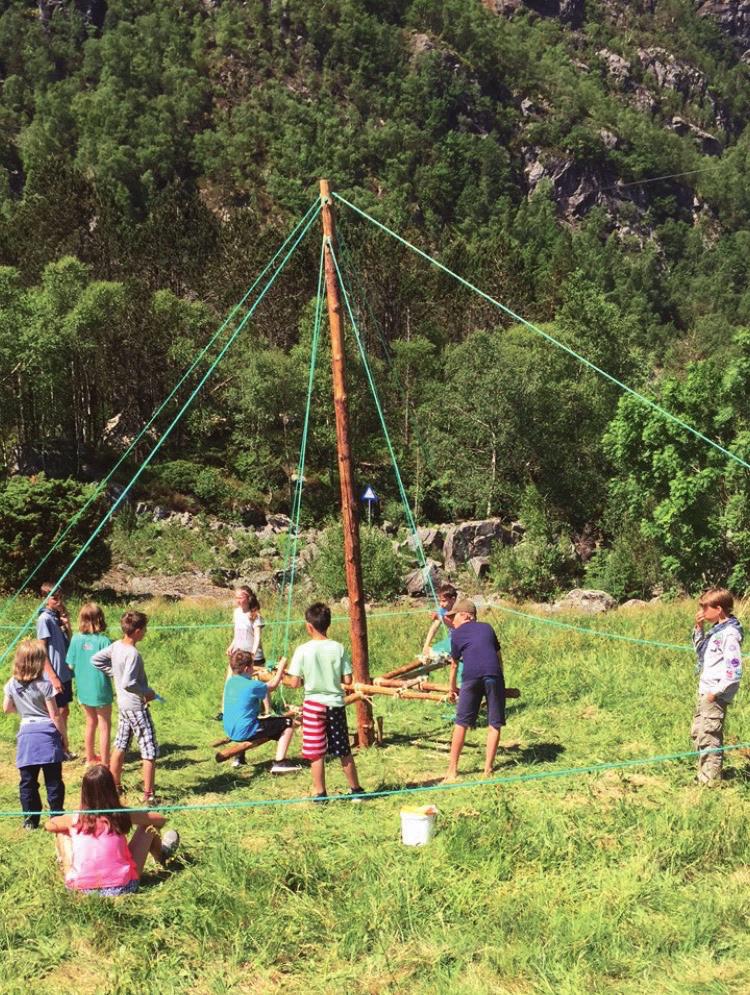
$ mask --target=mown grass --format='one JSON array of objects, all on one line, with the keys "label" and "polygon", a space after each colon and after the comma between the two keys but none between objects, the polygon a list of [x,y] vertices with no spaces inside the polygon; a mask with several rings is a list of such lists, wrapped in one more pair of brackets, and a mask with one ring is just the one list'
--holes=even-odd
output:
[{"label": "mown grass", "polygon": [[[138,895],[116,901],[72,897],[60,881],[49,836],[22,832],[19,819],[0,819],[0,991],[54,993],[252,993],[299,992],[522,993],[738,993],[750,991],[750,841],[745,827],[748,793],[744,757],[728,755],[728,781],[716,791],[698,789],[691,761],[413,796],[440,807],[439,830],[430,846],[412,850],[399,843],[399,809],[414,798],[389,796],[356,807],[344,801],[319,809],[309,804],[174,814],[184,842],[184,865],[171,874],[149,872]],[[695,681],[691,654],[607,641],[494,613],[489,616],[502,636],[508,681],[523,688],[523,698],[511,707],[498,774],[533,772],[687,750]],[[151,682],[167,699],[153,710],[164,752],[156,782],[170,804],[294,798],[309,793],[308,773],[276,780],[269,777],[270,746],[249,755],[252,764],[239,772],[215,764],[209,744],[221,731],[213,717],[218,708],[229,630],[151,630],[142,646]],[[370,790],[428,782],[444,774],[450,729],[445,706],[378,700],[388,743],[357,756],[362,783]],[[683,644],[693,608],[679,603],[583,622],[601,629]],[[376,618],[369,627],[374,673],[407,660],[419,648],[426,617]],[[230,613],[213,605],[147,605],[155,625],[225,621]],[[0,724],[0,807],[18,808],[13,742],[15,719]],[[470,735],[461,768],[468,779],[481,777],[484,729]],[[728,737],[750,738],[745,692],[729,715]],[[66,764],[69,802],[75,803],[81,767]],[[139,772],[136,756],[125,773],[137,799]],[[328,789],[344,791],[342,772],[331,764]],[[332,635],[346,640],[346,623],[337,621]],[[72,742],[80,742],[80,717],[74,716]]]}]

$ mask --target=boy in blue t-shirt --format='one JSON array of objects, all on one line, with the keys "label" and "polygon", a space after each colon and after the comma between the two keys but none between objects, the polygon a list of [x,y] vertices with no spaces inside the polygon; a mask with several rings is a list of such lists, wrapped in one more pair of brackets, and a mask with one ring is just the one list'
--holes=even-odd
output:
[{"label": "boy in blue t-shirt", "polygon": [[[277,740],[275,761],[271,769],[271,774],[281,774],[300,770],[301,766],[284,763],[294,732],[291,718],[271,715],[270,694],[281,683],[286,667],[286,659],[280,660],[275,676],[267,684],[252,677],[253,659],[251,652],[235,651],[230,658],[231,675],[225,683],[223,705],[223,724],[226,735],[236,742],[251,742],[260,738]],[[244,752],[233,759],[233,766],[238,767],[245,763]],[[265,717],[260,719],[261,708]]]},{"label": "boy in blue t-shirt", "polygon": [[[487,699],[488,723],[484,776],[491,776],[499,742],[501,729],[505,722],[505,688],[500,645],[491,624],[477,621],[475,604],[468,600],[458,600],[449,613],[452,618],[450,692],[453,699],[458,693],[458,704],[451,746],[449,765],[445,780],[449,782],[456,779],[459,759],[464,745],[467,727],[475,726],[482,700]],[[460,693],[457,688],[458,663],[463,660],[463,674]]]}]

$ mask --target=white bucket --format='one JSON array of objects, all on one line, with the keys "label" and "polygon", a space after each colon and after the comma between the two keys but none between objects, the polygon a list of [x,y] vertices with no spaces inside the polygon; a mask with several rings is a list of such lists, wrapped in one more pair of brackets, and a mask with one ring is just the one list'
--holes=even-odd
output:
[{"label": "white bucket", "polygon": [[435,805],[418,808],[402,809],[400,813],[401,823],[402,842],[406,845],[413,846],[419,846],[427,844],[434,834],[436,816],[438,811]]}]

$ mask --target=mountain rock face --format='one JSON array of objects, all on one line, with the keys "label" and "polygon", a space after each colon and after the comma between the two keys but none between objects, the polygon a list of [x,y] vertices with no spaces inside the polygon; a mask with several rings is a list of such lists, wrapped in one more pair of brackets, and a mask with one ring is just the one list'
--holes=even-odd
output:
[{"label": "mountain rock face", "polygon": [[484,0],[485,6],[493,12],[503,16],[512,16],[516,13],[525,10],[534,12],[544,17],[556,17],[572,27],[579,27],[583,21],[584,13],[584,0]]},{"label": "mountain rock face", "polygon": [[721,30],[731,38],[739,48],[746,50],[750,49],[750,3],[745,0],[729,0],[729,2],[718,2],[718,0],[696,0],[696,7],[699,16],[713,19],[717,23]]}]

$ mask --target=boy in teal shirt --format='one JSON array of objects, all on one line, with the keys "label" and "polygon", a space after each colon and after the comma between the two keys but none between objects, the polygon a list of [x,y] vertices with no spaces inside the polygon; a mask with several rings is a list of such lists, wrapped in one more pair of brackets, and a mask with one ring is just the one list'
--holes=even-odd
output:
[{"label": "boy in teal shirt", "polygon": [[325,754],[339,757],[354,800],[359,800],[364,793],[360,786],[354,760],[351,752],[342,685],[352,685],[351,665],[342,644],[328,638],[327,633],[331,623],[331,613],[328,605],[318,602],[310,606],[305,613],[305,623],[310,640],[295,649],[288,672],[292,687],[299,687],[304,684],[303,723],[303,758],[310,760],[315,800],[323,801],[327,798],[325,778]]},{"label": "boy in teal shirt", "polygon": [[[291,718],[271,715],[269,695],[282,681],[287,661],[281,659],[275,675],[268,684],[252,677],[253,663],[252,653],[238,650],[233,652],[230,661],[231,675],[225,683],[223,703],[223,725],[227,736],[237,742],[251,742],[259,738],[277,740],[275,761],[271,769],[271,774],[283,774],[301,770],[300,766],[285,763],[285,759],[294,731]],[[240,766],[245,763],[244,752],[234,759],[233,766]],[[261,720],[260,716],[261,708],[267,717]]]}]

